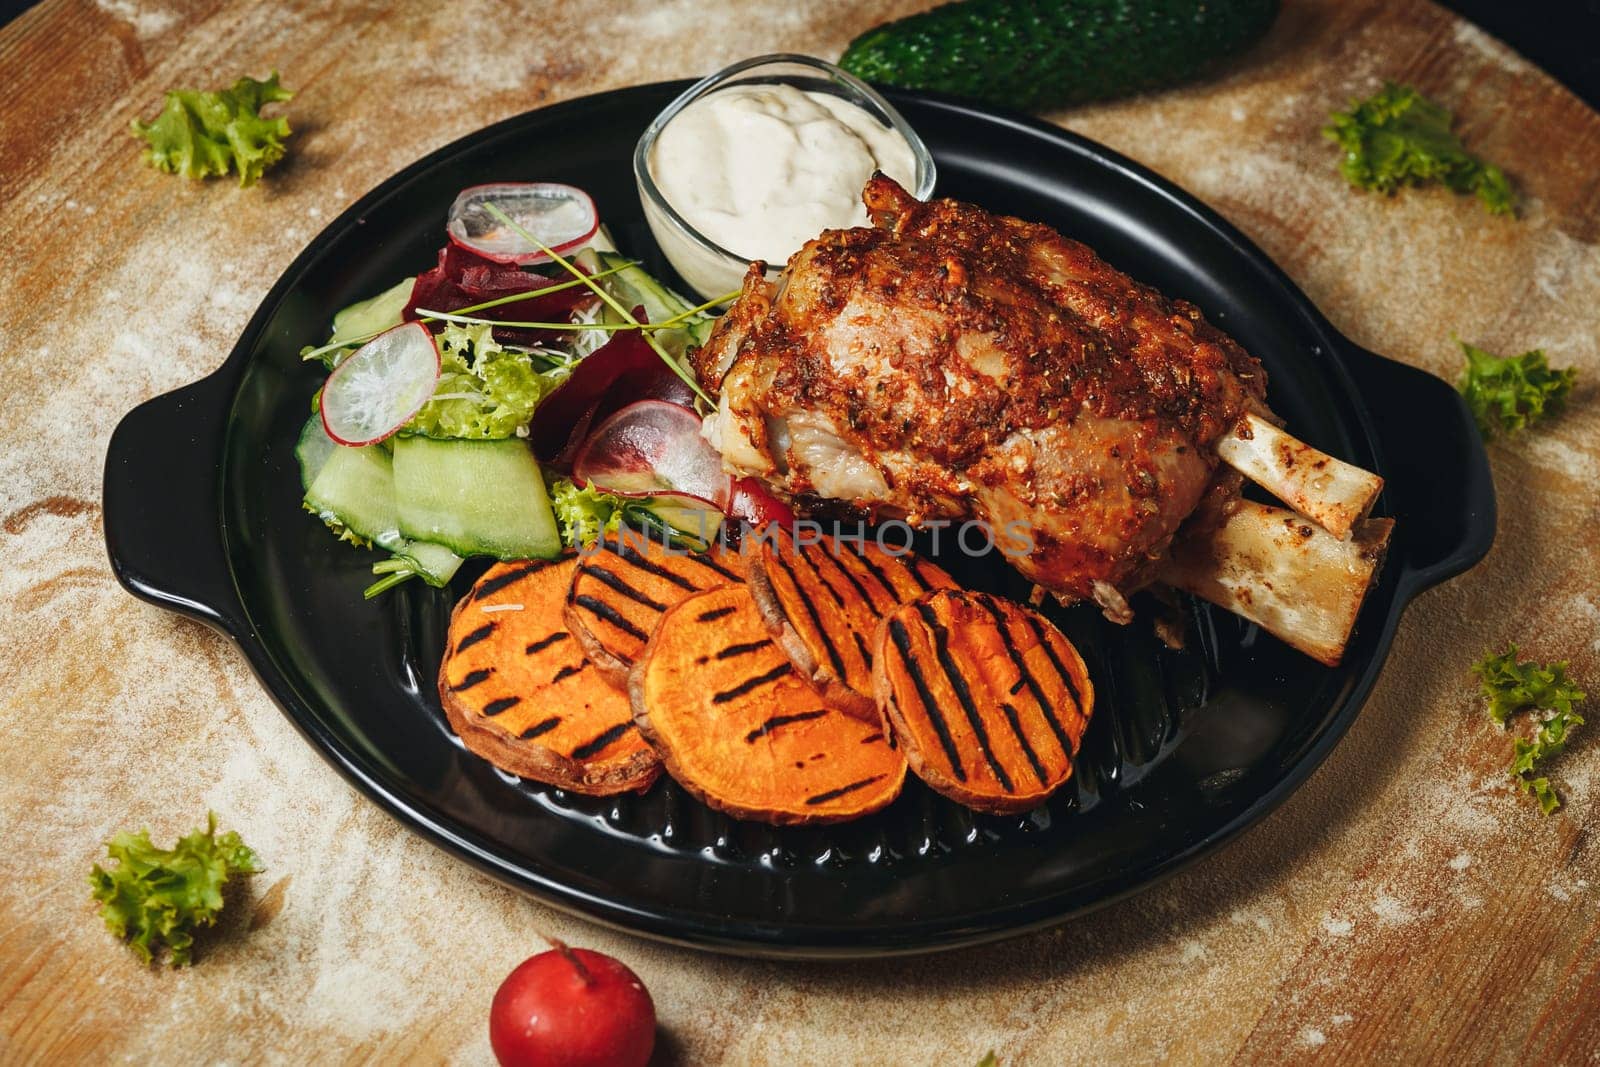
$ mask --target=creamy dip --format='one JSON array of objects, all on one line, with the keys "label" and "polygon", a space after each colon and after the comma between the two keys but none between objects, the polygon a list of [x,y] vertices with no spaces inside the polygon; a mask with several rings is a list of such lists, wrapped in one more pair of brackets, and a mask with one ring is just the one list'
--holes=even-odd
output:
[{"label": "creamy dip", "polygon": [[861,189],[876,169],[908,188],[915,188],[915,156],[905,138],[857,105],[828,93],[805,91],[783,84],[746,84],[717,90],[689,104],[659,132],[650,160],[651,173],[664,198],[702,235],[737,255],[778,265],[824,229],[866,225],[869,219],[861,202]]}]

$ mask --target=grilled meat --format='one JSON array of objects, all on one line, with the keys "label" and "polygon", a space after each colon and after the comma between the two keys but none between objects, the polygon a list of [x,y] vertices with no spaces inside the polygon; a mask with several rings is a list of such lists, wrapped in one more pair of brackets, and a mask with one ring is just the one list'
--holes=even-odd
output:
[{"label": "grilled meat", "polygon": [[774,287],[754,265],[741,295],[697,357],[699,379],[720,398],[705,430],[731,471],[763,478],[791,493],[845,501],[882,518],[985,520],[1002,549],[1032,547],[1011,560],[1025,576],[1066,599],[1094,598],[1114,617],[1126,618],[1124,594],[1147,582],[1178,528],[1216,481],[1231,490],[1238,480],[1218,477],[1214,444],[1248,410],[1264,411],[1265,376],[1258,362],[1186,303],[1169,299],[1110,267],[1091,250],[1041,225],[996,215],[953,199],[922,203],[880,174],[863,191],[874,227],[826,232],[797,252]]}]

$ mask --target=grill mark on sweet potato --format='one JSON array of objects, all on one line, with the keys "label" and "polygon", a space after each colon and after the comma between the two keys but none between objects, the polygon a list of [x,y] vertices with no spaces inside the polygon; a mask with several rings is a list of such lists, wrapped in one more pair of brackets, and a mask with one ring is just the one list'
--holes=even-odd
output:
[{"label": "grill mark on sweet potato", "polygon": [[942,713],[928,685],[920,664],[912,653],[908,631],[898,618],[892,618],[888,628],[892,642],[917,692],[923,713],[929,720],[954,775],[958,781],[965,782],[967,778],[959,753]]},{"label": "grill mark on sweet potato", "polygon": [[454,691],[458,693],[467,691],[488,679],[493,673],[493,668],[482,668],[470,672],[458,683],[451,686]]},{"label": "grill mark on sweet potato", "polygon": [[520,740],[532,740],[558,727],[563,719],[559,716],[551,716],[524,730],[518,735]]},{"label": "grill mark on sweet potato", "polygon": [[481,713],[484,717],[489,718],[499,715],[521,703],[521,696],[509,696],[511,697],[500,698],[490,702],[483,707]]},{"label": "grill mark on sweet potato", "polygon": [[[1024,685],[1029,690],[1066,757],[1070,760],[1073,752],[1071,741],[1044,692],[1016,645],[1002,613],[993,601],[986,597],[977,597],[980,603],[995,622],[1008,657],[1020,673],[1019,681],[1010,688],[1011,695],[1016,695]],[[1028,621],[1030,630],[1050,655],[1075,702],[1074,714],[1081,715],[1077,694],[1059,661],[1055,659],[1035,621],[1030,617]]]},{"label": "grill mark on sweet potato", "polygon": [[832,568],[838,571],[855,591],[858,596],[870,606],[877,610],[877,603],[857,577],[844,562],[845,552],[836,545],[835,551],[820,553],[826,557]]},{"label": "grill mark on sweet potato", "polygon": [[629,537],[622,537],[614,549],[615,553],[631,565],[671,583],[690,593],[699,591],[698,587],[687,578],[646,558],[631,541]]},{"label": "grill mark on sweet potato", "polygon": [[546,637],[531,643],[524,648],[524,655],[534,655],[561,641],[569,639],[571,635],[566,631],[555,631]]},{"label": "grill mark on sweet potato", "polygon": [[842,659],[830,636],[823,627],[815,607],[800,584],[794,571],[779,551],[775,551],[769,556],[786,577],[794,591],[794,597],[801,605],[814,633],[828,656],[829,662],[834,671],[834,677],[843,680],[846,674]]},{"label": "grill mark on sweet potato", "polygon": [[987,764],[1001,786],[1008,793],[1016,791],[1009,775],[995,754],[981,715],[974,702],[970,687],[949,649],[949,632],[930,605],[919,601],[917,611],[932,634],[936,658],[958,700]]},{"label": "grill mark on sweet potato", "polygon": [[[786,825],[838,822],[881,809],[899,794],[906,771],[905,758],[889,744],[883,727],[830,706],[801,671],[795,669],[746,586],[726,584],[668,608],[629,678],[629,689],[638,730],[660,755],[670,773],[691,793],[726,814]],[[774,581],[784,580],[778,566],[768,564]],[[722,621],[707,626],[708,616]]]},{"label": "grill mark on sweet potato", "polygon": [[624,633],[641,641],[648,641],[648,634],[636,626],[608,603],[586,594],[574,596],[573,601],[576,605],[584,608],[608,624]]},{"label": "grill mark on sweet potato", "polygon": [[717,563],[711,554],[669,550],[626,529],[580,559],[567,594],[564,615],[571,630],[600,673],[613,686],[624,689],[629,671],[637,660],[664,611],[692,594],[743,580],[735,570]]},{"label": "grill mark on sweet potato", "polygon": [[[660,761],[632,728],[631,708],[625,695],[599,676],[576,633],[562,621],[579,560],[571,553],[554,562],[523,566],[520,562],[495,564],[452,614],[448,640],[456,645],[441,665],[439,692],[450,725],[469,750],[520,777],[592,795],[608,795],[648,787],[660,773]],[[514,601],[523,611],[498,613],[491,623],[479,624],[480,611]],[[485,587],[497,591],[488,601],[478,594]]]},{"label": "grill mark on sweet potato", "polygon": [[720,564],[709,554],[696,553],[689,557],[696,562],[712,570],[731,582],[744,582],[743,576]]},{"label": "grill mark on sweet potato", "polygon": [[553,686],[571,677],[579,674],[591,664],[586,658],[580,664],[574,665],[568,664],[559,669],[551,679],[549,684]]},{"label": "grill mark on sweet potato", "polygon": [[583,566],[580,572],[583,576],[594,578],[623,596],[636,602],[658,613],[666,610],[667,605],[660,602],[629,585],[622,577],[601,566],[595,565]]},{"label": "grill mark on sweet potato", "polygon": [[636,727],[632,720],[615,725],[591,740],[575,748],[571,754],[572,758],[580,760],[588,759],[597,755],[616,741],[629,731]]},{"label": "grill mark on sweet potato", "polygon": [[766,720],[758,727],[748,732],[745,736],[746,743],[752,743],[783,726],[799,722],[814,720],[828,714],[828,709],[823,708],[806,712],[775,715]]},{"label": "grill mark on sweet potato", "polygon": [[919,588],[919,593],[931,592],[934,587],[923,574],[921,569],[925,562],[920,557],[912,555],[907,566],[907,572]]},{"label": "grill mark on sweet potato", "polygon": [[455,655],[459,655],[470,648],[488,638],[494,633],[497,625],[493,620],[462,637],[455,649]]},{"label": "grill mark on sweet potato", "polygon": [[[809,553],[796,543],[794,554],[795,560],[804,564],[805,568],[815,579],[815,586],[825,591],[842,612],[846,606],[846,600],[824,576],[821,567],[816,560],[815,555],[827,556],[831,553],[819,548],[818,553]],[[798,577],[798,564],[794,568]]]},{"label": "grill mark on sweet potato", "polygon": [[717,692],[711,699],[714,704],[722,704],[746,695],[761,686],[775,681],[792,672],[793,668],[787,661],[765,672],[749,678],[730,689]]},{"label": "grill mark on sweet potato", "polygon": [[473,594],[474,602],[482,600],[537,572],[547,566],[549,561],[531,561],[526,564],[515,568],[490,580],[480,582]]},{"label": "grill mark on sweet potato", "polygon": [[858,780],[841,787],[806,798],[805,803],[812,806],[818,805],[842,797],[866,787],[882,779],[884,775],[876,775],[867,778]]},{"label": "grill mark on sweet potato", "polygon": [[726,647],[714,654],[713,658],[720,661],[746,654],[771,646],[773,642],[769,637],[759,640],[734,644]]},{"label": "grill mark on sweet potato", "polygon": [[[831,558],[863,600],[879,615],[886,613],[899,603],[899,598],[891,585],[874,570],[863,551],[841,551],[830,554]],[[856,567],[864,568],[865,574],[858,573]],[[869,585],[880,591],[875,596]]]},{"label": "grill mark on sweet potato", "polygon": [[1045,786],[1048,781],[1048,777],[1022,727],[1017,708],[1008,701],[1002,701],[1001,706],[1014,735],[1030,765],[1040,785]]},{"label": "grill mark on sweet potato", "polygon": [[[1093,689],[1076,649],[1047,619],[1031,608],[984,593],[945,589],[927,593],[888,616],[873,685],[893,735],[899,737],[911,768],[936,791],[976,810],[1000,814],[1019,813],[1040,804],[1072,777],[1074,754],[1091,710]],[[951,750],[931,713],[926,721],[915,714],[915,705],[937,712],[936,700],[943,701],[949,735],[961,757],[988,771],[971,770],[965,779],[944,770]],[[1062,672],[1060,682],[1033,646],[1046,643],[1051,662]],[[1067,683],[1074,682],[1088,703],[1080,710]]]},{"label": "grill mark on sweet potato", "polygon": [[852,629],[851,633],[859,653],[868,671],[871,670],[873,663],[873,657],[865,642],[861,634],[858,630]]},{"label": "grill mark on sweet potato", "polygon": [[862,553],[857,554],[859,559],[883,589],[893,603],[901,602],[901,596],[896,586],[883,570],[864,551]]},{"label": "grill mark on sweet potato", "polygon": [[1052,665],[1075,704],[1079,717],[1083,715],[1083,700],[1082,693],[1071,674],[1062,662],[1039,625],[1038,621],[1030,616],[1026,621],[1035,638],[1043,648]]}]

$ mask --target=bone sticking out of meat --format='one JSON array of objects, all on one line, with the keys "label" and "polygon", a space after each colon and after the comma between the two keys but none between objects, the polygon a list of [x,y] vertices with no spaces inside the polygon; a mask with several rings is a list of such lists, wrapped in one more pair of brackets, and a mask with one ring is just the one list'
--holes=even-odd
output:
[{"label": "bone sticking out of meat", "polygon": [[1366,517],[1383,486],[1382,477],[1328,455],[1303,442],[1252,412],[1242,418],[1236,429],[1219,438],[1214,448],[1222,461],[1340,539],[1348,539],[1355,525]]},{"label": "bone sticking out of meat", "polygon": [[[1063,601],[1092,600],[1115,622],[1133,618],[1127,598],[1171,570],[1171,582],[1241,613],[1325,662],[1337,661],[1381,555],[1389,524],[1365,521],[1382,479],[1321,453],[1272,425],[1261,363],[1191,306],[1137,282],[1053,229],[950,200],[921,203],[880,175],[862,193],[874,227],[826,231],[792,256],[776,285],[755,265],[738,299],[694,358],[701,384],[720,399],[704,430],[731,473],[760,478],[792,496],[828,499],[915,524],[975,518],[996,531],[1026,530],[1027,549],[1007,556],[1021,576]],[[1245,476],[1300,513],[1235,503]]]},{"label": "bone sticking out of meat", "polygon": [[1178,536],[1160,575],[1163,581],[1252,621],[1298,650],[1331,667],[1340,662],[1361,604],[1382,563],[1393,526],[1391,518],[1358,521],[1343,540],[1291,511],[1241,500],[1220,523],[1195,522]]}]

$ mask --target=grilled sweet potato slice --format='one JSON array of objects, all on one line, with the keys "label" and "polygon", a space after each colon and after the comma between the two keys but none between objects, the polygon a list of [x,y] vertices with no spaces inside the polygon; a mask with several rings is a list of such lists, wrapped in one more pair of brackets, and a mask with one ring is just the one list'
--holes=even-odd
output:
[{"label": "grilled sweet potato slice", "polygon": [[660,774],[660,762],[634,726],[627,697],[604,680],[562,622],[562,608],[578,559],[570,555],[557,560],[502,563],[492,566],[453,611],[438,684],[441,701],[451,726],[469,749],[507,772],[592,796],[647,789]]},{"label": "grilled sweet potato slice", "polygon": [[1093,709],[1093,689],[1082,660],[1070,642],[1041,614],[1005,599],[978,592],[941,590],[925,595],[886,616],[875,638],[874,689],[886,720],[913,771],[934,790],[976,810],[997,813],[1022,812],[1036,807],[1071,777],[1072,761]]},{"label": "grilled sweet potato slice", "polygon": [[747,580],[763,620],[797,670],[816,685],[825,703],[871,723],[880,719],[871,682],[873,659],[871,641],[881,619],[904,603],[932,590],[956,588],[956,583],[941,568],[912,554],[892,555],[870,541],[859,543],[826,536],[814,541],[772,526],[746,548]]},{"label": "grilled sweet potato slice", "polygon": [[662,615],[672,605],[696,593],[743,581],[744,568],[740,555],[715,544],[708,553],[690,553],[665,547],[657,538],[626,530],[599,544],[594,552],[581,556],[566,601],[564,617],[569,630],[580,643],[596,670],[619,690],[625,690],[629,672]]},{"label": "grilled sweet potato slice", "polygon": [[868,724],[823,704],[817,692],[799,675],[763,625],[746,586],[723,587],[686,599],[666,612],[629,679],[635,720],[677,781],[710,806],[738,817],[783,825],[841,822],[881,809],[899,794],[905,777],[906,761],[889,743],[880,724]]}]

